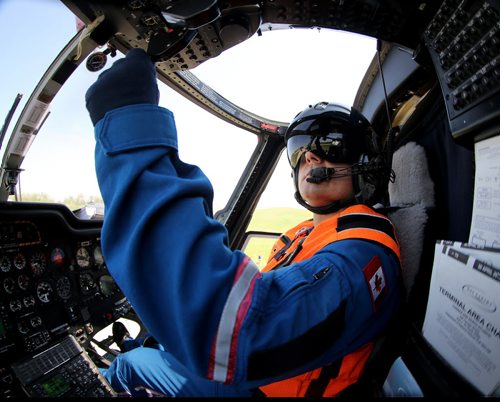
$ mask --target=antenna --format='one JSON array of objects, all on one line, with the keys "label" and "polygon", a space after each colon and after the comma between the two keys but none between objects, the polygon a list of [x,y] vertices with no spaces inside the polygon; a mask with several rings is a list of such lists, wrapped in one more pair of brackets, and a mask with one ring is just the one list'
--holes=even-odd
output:
[{"label": "antenna", "polygon": [[381,39],[377,39],[377,56],[379,67],[384,93],[384,97],[386,109],[388,123],[389,129],[387,136],[387,156],[388,178],[389,180],[394,181],[395,178],[394,173],[392,170],[393,143],[394,137],[394,130],[393,130],[388,99],[387,91],[383,71],[380,53],[381,53],[382,43]]},{"label": "antenna", "polygon": [[387,93],[384,75],[383,72],[380,53],[381,53],[382,43],[381,39],[377,39],[377,55],[379,67],[380,72],[383,86],[385,103],[389,127],[390,128],[392,127],[390,113]]}]

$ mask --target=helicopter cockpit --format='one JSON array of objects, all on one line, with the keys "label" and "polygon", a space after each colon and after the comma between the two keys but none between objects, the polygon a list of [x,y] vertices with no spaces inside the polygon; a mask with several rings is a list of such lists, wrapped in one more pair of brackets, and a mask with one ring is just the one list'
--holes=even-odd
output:
[{"label": "helicopter cockpit", "polygon": [[[421,185],[425,197],[433,191],[430,203],[405,198],[409,191],[389,188],[386,209],[390,214],[402,214],[401,225],[409,224],[402,208],[419,204],[428,215],[417,255],[410,252],[416,241],[409,232],[407,258],[417,265],[412,270],[408,303],[409,311],[397,350],[377,355],[378,372],[369,366],[366,391],[371,396],[456,396],[500,395],[500,372],[497,384],[479,385],[436,353],[422,335],[436,241],[470,242],[475,190],[475,148],[479,142],[500,137],[500,6],[496,0],[385,1],[377,0],[308,0],[220,1],[150,0],[104,1],[63,0],[59,1],[76,19],[77,32],[55,57],[21,110],[8,140],[5,135],[21,98],[16,98],[2,128],[3,157],[0,174],[0,393],[3,397],[74,396],[117,396],[98,369],[109,365],[118,352],[108,329],[116,320],[131,321],[137,336],[145,331],[131,304],[109,274],[99,241],[106,209],[96,200],[72,208],[55,201],[23,201],[20,184],[30,160],[27,153],[35,149],[50,121],[50,110],[60,99],[82,104],[86,87],[80,87],[80,100],[64,98],[67,80],[85,70],[89,82],[132,48],[143,48],[155,63],[158,79],[173,103],[187,102],[214,120],[222,121],[246,137],[242,143],[217,150],[240,162],[241,170],[228,168],[213,173],[235,183],[222,199],[216,199],[215,218],[227,228],[231,249],[246,249],[253,238],[279,237],[280,228],[252,227],[252,220],[275,174],[282,167],[283,136],[293,115],[251,108],[234,100],[233,94],[242,91],[232,83],[233,95],[219,90],[203,79],[211,64],[262,36],[270,37],[288,31],[306,31],[325,34],[321,41],[329,42],[328,31],[365,37],[371,50],[364,62],[355,96],[349,100],[384,136],[388,154],[397,159],[407,144],[417,144],[426,154],[429,181]],[[297,82],[318,71],[325,73],[329,67],[316,62],[314,51],[307,48],[307,42],[295,42],[296,53],[276,59],[271,53],[254,55],[269,64],[278,64],[283,68],[298,68]],[[414,381],[395,391],[382,388],[396,360],[399,364],[405,360],[405,378]],[[207,129],[208,123],[199,128],[198,138],[185,145],[203,154],[218,129]],[[498,216],[494,216],[487,230],[494,234],[484,244],[498,254]],[[272,101],[279,110],[280,96],[267,90],[264,76],[254,73],[260,81],[260,98]],[[418,156],[415,152],[401,158],[399,168],[409,167]],[[492,211],[498,213],[498,186],[491,198]],[[340,63],[353,54],[335,54],[332,63]],[[494,383],[497,362],[487,371]],[[93,151],[72,138],[90,157]],[[322,43],[322,53],[328,54],[332,49]],[[295,113],[305,100],[298,98]],[[53,170],[65,170],[59,162]],[[92,140],[90,124],[87,142]],[[260,250],[253,258],[263,258]]]}]

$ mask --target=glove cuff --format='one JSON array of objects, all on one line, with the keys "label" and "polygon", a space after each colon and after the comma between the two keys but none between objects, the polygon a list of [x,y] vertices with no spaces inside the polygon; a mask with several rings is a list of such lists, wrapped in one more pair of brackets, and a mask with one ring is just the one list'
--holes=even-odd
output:
[{"label": "glove cuff", "polygon": [[[106,113],[105,117],[99,121],[95,127],[95,133],[96,141],[100,142],[103,149],[106,154],[111,155],[143,147],[168,147],[177,150],[177,133],[173,113],[169,110],[159,106],[151,104],[139,104],[121,107]],[[143,127],[149,127],[146,132]]]}]

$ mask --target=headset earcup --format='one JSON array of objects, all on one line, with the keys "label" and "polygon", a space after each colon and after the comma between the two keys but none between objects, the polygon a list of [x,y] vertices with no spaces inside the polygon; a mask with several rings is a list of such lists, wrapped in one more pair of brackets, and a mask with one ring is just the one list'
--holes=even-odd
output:
[{"label": "headset earcup", "polygon": [[364,154],[360,156],[359,164],[362,168],[360,173],[352,176],[353,178],[353,184],[356,200],[360,203],[370,206],[382,201],[385,196],[388,178],[385,159],[383,154],[380,153],[370,159],[368,155]]}]

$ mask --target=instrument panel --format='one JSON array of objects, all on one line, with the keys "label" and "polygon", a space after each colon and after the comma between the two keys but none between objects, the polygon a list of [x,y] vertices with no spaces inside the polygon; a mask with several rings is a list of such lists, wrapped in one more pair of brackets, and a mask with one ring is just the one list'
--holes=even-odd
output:
[{"label": "instrument panel", "polygon": [[455,0],[445,0],[426,30],[424,36],[430,55],[439,78],[453,136],[458,138],[472,131],[491,126],[494,132],[498,132],[500,91],[500,2],[489,0],[466,2]]},{"label": "instrument panel", "polygon": [[89,344],[91,336],[120,317],[124,316],[130,309],[129,303],[108,272],[101,248],[100,235],[103,220],[79,220],[66,206],[57,204],[17,203],[0,203],[0,396],[9,390],[8,380],[13,378],[10,366],[17,361],[42,352],[68,335],[73,336],[84,349]]}]

